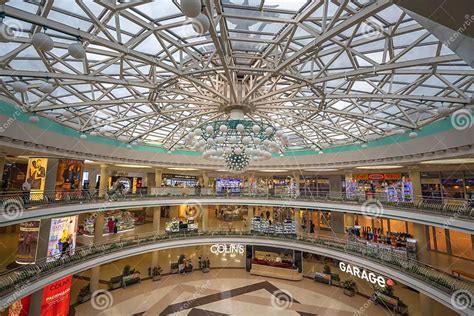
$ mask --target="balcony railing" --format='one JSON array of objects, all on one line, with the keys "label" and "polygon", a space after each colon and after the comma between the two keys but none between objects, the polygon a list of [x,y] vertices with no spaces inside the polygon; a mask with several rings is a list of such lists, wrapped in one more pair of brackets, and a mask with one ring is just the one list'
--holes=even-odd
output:
[{"label": "balcony railing", "polygon": [[200,194],[196,191],[191,194],[180,193],[178,188],[175,194],[170,194],[168,190],[167,195],[157,194],[123,194],[119,192],[108,192],[102,197],[98,197],[97,193],[92,194],[87,191],[69,192],[45,192],[37,193],[31,192],[27,193],[23,192],[4,192],[0,193],[0,204],[2,212],[7,212],[16,208],[21,208],[22,210],[35,209],[39,207],[44,207],[52,205],[109,201],[118,201],[156,199],[183,198],[183,200],[205,198],[253,198],[276,199],[299,201],[332,202],[345,203],[355,205],[361,205],[367,202],[373,202],[380,203],[381,206],[402,209],[408,209],[423,212],[441,215],[454,216],[469,219],[474,219],[474,201],[463,199],[449,199],[418,197],[414,199],[416,201],[389,201],[385,195],[374,196],[358,195],[353,195],[349,196],[344,193],[338,192],[318,192],[318,194],[282,194],[272,194],[271,192],[259,193],[251,191],[245,191],[237,193],[214,193]]},{"label": "balcony railing", "polygon": [[212,231],[207,233],[203,232],[169,235],[170,234],[147,233],[115,238],[106,242],[97,243],[75,249],[74,254],[58,257],[53,261],[48,262],[44,259],[30,265],[20,267],[16,269],[7,271],[0,275],[0,296],[5,298],[24,287],[64,269],[86,261],[123,250],[171,240],[178,240],[195,239],[203,237],[214,238],[218,241],[223,237],[256,238],[287,242],[291,241],[333,250],[372,261],[399,271],[433,287],[449,295],[460,289],[474,293],[474,286],[472,282],[460,280],[445,272],[415,260],[392,253],[379,250],[363,244],[343,239],[319,237],[295,236],[258,234],[251,232]]}]

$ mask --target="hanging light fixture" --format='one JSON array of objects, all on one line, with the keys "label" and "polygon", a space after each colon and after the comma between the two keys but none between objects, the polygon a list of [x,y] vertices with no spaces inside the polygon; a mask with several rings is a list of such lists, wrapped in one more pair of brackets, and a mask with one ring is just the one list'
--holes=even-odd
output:
[{"label": "hanging light fixture", "polygon": [[87,139],[87,135],[86,134],[82,134],[78,137],[81,137],[79,138],[83,140]]},{"label": "hanging light fixture", "polygon": [[23,93],[27,92],[28,88],[28,86],[25,82],[21,81],[16,81],[11,84],[11,86],[15,92],[22,93]]},{"label": "hanging light fixture", "polygon": [[230,111],[230,118],[227,120],[219,120],[208,123],[205,127],[189,132],[186,138],[187,143],[194,143],[194,149],[203,152],[202,156],[206,159],[216,161],[220,161],[224,163],[229,171],[240,172],[246,169],[252,161],[269,160],[272,156],[272,152],[276,153],[284,151],[285,145],[283,144],[284,134],[271,125],[260,122],[256,122],[245,118],[243,110],[237,108]]},{"label": "hanging light fixture", "polygon": [[48,34],[38,32],[33,35],[31,39],[31,42],[35,48],[41,51],[51,51],[54,47],[54,43],[50,36],[46,35]]},{"label": "hanging light fixture", "polygon": [[181,9],[184,15],[190,18],[194,18],[198,16],[201,12],[202,8],[202,5],[201,0],[182,0],[180,1]]},{"label": "hanging light fixture", "polygon": [[15,36],[15,34],[13,30],[6,24],[2,23],[0,23],[0,42],[6,43],[11,41]]},{"label": "hanging light fixture", "polygon": [[200,35],[202,35],[208,32],[210,27],[210,23],[209,19],[206,15],[201,13],[196,18],[192,19],[192,26],[194,31]]},{"label": "hanging light fixture", "polygon": [[47,81],[42,83],[41,83],[39,87],[38,88],[40,91],[46,94],[48,94],[54,91],[54,86],[50,83]]},{"label": "hanging light fixture", "polygon": [[417,132],[413,131],[409,133],[409,137],[413,139],[417,137],[418,136]]},{"label": "hanging light fixture", "polygon": [[38,123],[39,121],[39,117],[35,115],[33,115],[29,117],[29,121],[33,123]]},{"label": "hanging light fixture", "polygon": [[72,43],[69,45],[68,46],[68,53],[74,58],[78,59],[82,59],[85,57],[86,53],[85,49],[84,49],[83,45],[79,40],[78,42]]}]

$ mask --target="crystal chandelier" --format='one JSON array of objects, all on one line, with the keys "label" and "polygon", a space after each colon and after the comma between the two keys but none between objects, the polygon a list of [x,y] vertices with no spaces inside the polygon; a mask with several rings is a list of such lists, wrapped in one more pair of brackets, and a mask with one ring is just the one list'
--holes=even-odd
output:
[{"label": "crystal chandelier", "polygon": [[186,143],[195,149],[202,152],[205,159],[224,162],[229,171],[238,172],[242,172],[250,165],[251,161],[267,160],[271,158],[273,153],[278,153],[283,154],[285,148],[288,144],[288,137],[283,132],[268,124],[261,122],[256,122],[246,118],[242,109],[237,108],[230,111],[230,116],[228,120],[219,120],[210,122],[204,127],[190,132],[186,137]]}]

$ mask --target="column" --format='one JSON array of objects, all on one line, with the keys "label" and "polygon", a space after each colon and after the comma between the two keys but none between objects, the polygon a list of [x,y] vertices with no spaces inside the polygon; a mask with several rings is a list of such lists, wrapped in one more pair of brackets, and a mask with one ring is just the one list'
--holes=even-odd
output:
[{"label": "column", "polygon": [[301,235],[302,234],[301,219],[300,213],[300,209],[296,208],[298,209],[295,209],[295,217],[296,233],[297,235]]},{"label": "column", "polygon": [[101,164],[100,168],[100,174],[99,193],[99,197],[103,197],[107,191],[109,183],[109,165],[105,164]]},{"label": "column", "polygon": [[338,196],[341,194],[342,190],[342,180],[340,175],[332,175],[328,177],[329,183],[330,194],[332,194]]},{"label": "column", "polygon": [[[40,227],[38,239],[36,260],[39,261],[47,257],[49,237],[50,233],[51,225],[51,219],[43,219],[40,223]],[[29,312],[29,316],[34,316],[41,315],[41,308],[43,296],[43,288],[31,294],[31,299]]]},{"label": "column", "polygon": [[[161,208],[159,205],[158,207],[154,207],[153,212],[153,232],[160,234],[161,214]],[[158,262],[159,256],[158,258],[159,251],[152,252],[151,268],[157,267],[159,265]]]},{"label": "column", "polygon": [[352,213],[345,213],[344,215],[344,219],[345,227],[354,227],[355,225],[355,215]]},{"label": "column", "polygon": [[203,232],[207,232],[208,230],[208,218],[209,214],[208,210],[208,206],[203,206],[201,207],[202,211],[202,230]]},{"label": "column", "polygon": [[[98,212],[94,222],[94,243],[98,243],[102,241],[103,239],[104,216],[104,212]],[[100,269],[100,265],[98,265],[91,268],[90,283],[90,292],[93,293],[99,289]],[[101,184],[102,182],[102,172],[101,174]]]},{"label": "column", "polygon": [[162,169],[155,169],[155,186],[158,188],[160,188],[162,183]]},{"label": "column", "polygon": [[247,231],[251,231],[252,225],[252,219],[254,216],[254,206],[248,206],[247,223],[246,221],[247,227]]},{"label": "column", "polygon": [[203,188],[207,188],[209,185],[209,178],[207,174],[206,173],[202,173],[202,182],[203,180],[202,186]]},{"label": "column", "polygon": [[414,232],[413,234],[416,241],[417,252],[418,260],[422,262],[425,257],[426,251],[428,251],[427,238],[426,239],[425,225],[416,223],[413,223],[413,228]]},{"label": "column", "polygon": [[0,156],[0,186],[3,182],[3,176],[5,160],[5,156]]},{"label": "column", "polygon": [[97,182],[97,176],[99,173],[97,169],[95,168],[89,170],[89,192],[91,193],[95,192],[95,190]]},{"label": "column", "polygon": [[346,187],[346,192],[343,192],[346,198],[347,197],[351,197],[348,193],[348,188],[351,184],[353,181],[353,172],[350,170],[346,171],[345,170],[344,179]]},{"label": "column", "polygon": [[409,177],[412,183],[413,191],[413,202],[417,202],[421,200],[422,192],[421,188],[421,184],[420,169],[417,167],[411,167],[409,170]]},{"label": "column", "polygon": [[452,251],[451,242],[450,233],[449,229],[445,229],[444,231],[445,233],[445,237],[447,253],[448,255],[452,255]]},{"label": "column", "polygon": [[316,226],[318,231],[322,230],[321,229],[321,225],[320,225],[321,223],[320,210],[317,210],[317,217]]},{"label": "column", "polygon": [[424,294],[420,292],[419,295],[421,311],[421,315],[426,316],[432,316],[433,314],[433,306],[434,302],[431,298]]}]

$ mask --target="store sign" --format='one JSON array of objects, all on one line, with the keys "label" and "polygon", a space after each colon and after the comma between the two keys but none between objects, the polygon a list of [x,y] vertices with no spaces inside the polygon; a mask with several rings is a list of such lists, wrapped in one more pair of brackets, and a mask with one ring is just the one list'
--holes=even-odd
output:
[{"label": "store sign", "polygon": [[72,283],[72,276],[67,276],[69,277],[64,278],[45,287],[43,291],[43,296],[41,308],[41,316],[67,316],[69,311],[70,295],[70,290]]},{"label": "store sign", "polygon": [[232,253],[239,254],[244,254],[245,250],[245,246],[241,244],[213,244],[210,248],[211,253],[216,254],[234,254]]},{"label": "store sign", "polygon": [[78,216],[68,216],[70,217],[55,218],[51,220],[51,225],[48,245],[48,249],[47,262],[55,261],[63,256],[73,255],[75,250],[76,242],[76,238],[78,222]]},{"label": "store sign", "polygon": [[8,316],[27,316],[29,315],[29,311],[31,299],[31,295],[29,295],[15,302],[11,305],[10,306],[8,310]]},{"label": "store sign", "polygon": [[369,174],[356,174],[353,176],[355,180],[361,181],[362,180],[376,180],[380,181],[387,180],[400,180],[402,177],[400,173],[373,173]]},{"label": "store sign", "polygon": [[339,269],[342,271],[367,281],[373,284],[376,284],[381,287],[386,287],[386,281],[384,277],[380,276],[378,276],[372,272],[368,272],[364,269],[347,264],[343,262],[339,262]]},{"label": "store sign", "polygon": [[35,262],[36,258],[37,245],[39,236],[40,221],[31,221],[27,222],[19,223],[19,238],[17,251],[16,256],[16,263],[21,264],[30,264]]}]

